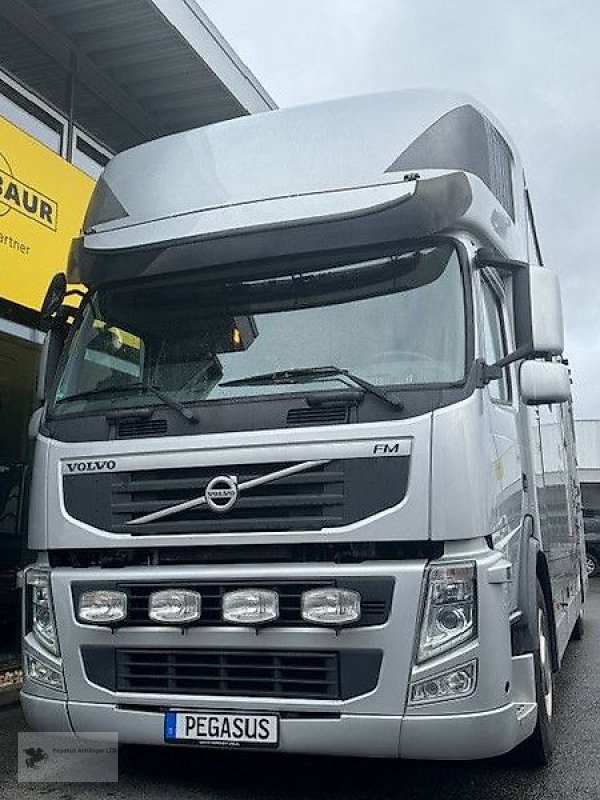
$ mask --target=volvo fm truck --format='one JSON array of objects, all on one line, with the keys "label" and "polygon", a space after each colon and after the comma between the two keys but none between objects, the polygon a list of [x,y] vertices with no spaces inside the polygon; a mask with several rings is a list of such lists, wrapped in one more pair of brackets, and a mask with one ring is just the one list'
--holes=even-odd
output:
[{"label": "volvo fm truck", "polygon": [[[271,749],[282,752],[435,759],[475,759],[521,748],[531,761],[546,762],[552,749],[554,679],[570,639],[581,635],[586,580],[568,369],[564,361],[561,306],[556,274],[543,266],[521,162],[509,136],[486,110],[469,98],[437,91],[405,91],[272,112],[161,138],[115,156],[100,178],[65,272],[52,281],[44,307],[51,325],[41,362],[31,503],[29,546],[38,556],[24,577],[24,713],[32,729],[80,733],[117,732],[120,742]],[[83,295],[77,309],[64,300],[69,288]],[[551,421],[556,435],[541,439],[541,427]]]}]

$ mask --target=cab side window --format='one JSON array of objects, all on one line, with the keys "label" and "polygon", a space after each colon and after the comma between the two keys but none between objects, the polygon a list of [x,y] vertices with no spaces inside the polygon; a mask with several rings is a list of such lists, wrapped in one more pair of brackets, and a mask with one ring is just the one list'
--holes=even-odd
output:
[{"label": "cab side window", "polygon": [[[487,280],[482,279],[483,315],[483,329],[485,357],[488,364],[494,363],[507,355],[506,338],[502,310],[502,303],[500,297]],[[508,372],[508,368],[504,368],[502,378],[490,382],[489,387],[490,395],[493,401],[502,404],[509,404],[511,400]]]}]

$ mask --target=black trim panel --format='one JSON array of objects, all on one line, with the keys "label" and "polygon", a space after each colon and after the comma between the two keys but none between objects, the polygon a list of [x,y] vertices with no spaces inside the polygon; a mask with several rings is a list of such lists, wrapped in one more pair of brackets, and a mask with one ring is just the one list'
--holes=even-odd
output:
[{"label": "black trim panel", "polygon": [[146,581],[113,581],[73,582],[72,587],[73,606],[77,610],[79,598],[83,592],[91,590],[114,589],[125,592],[128,597],[128,617],[118,624],[118,628],[139,627],[165,628],[162,624],[153,622],[148,616],[148,602],[150,593],[166,589],[188,589],[199,592],[202,597],[202,615],[200,619],[186,626],[191,628],[213,626],[231,627],[231,623],[224,622],[221,615],[223,594],[228,591],[249,587],[270,589],[279,593],[279,619],[262,627],[302,627],[315,628],[313,624],[305,622],[301,616],[301,595],[305,590],[332,587],[352,589],[361,595],[361,616],[358,621],[343,628],[360,628],[384,624],[388,621],[391,609],[394,586],[394,579],[390,577],[337,577],[333,579],[284,581],[278,580],[254,580],[217,582],[213,581],[162,580]]},{"label": "black trim panel", "polygon": [[439,559],[443,554],[443,543],[427,541],[393,541],[375,542],[363,541],[325,542],[297,542],[286,544],[260,544],[209,546],[179,546],[148,548],[142,545],[138,547],[113,547],[78,549],[73,547],[48,551],[50,566],[80,569],[91,568],[110,569],[137,566],[224,564],[305,564],[309,563],[358,564],[383,561],[430,560]]},{"label": "black trim panel", "polygon": [[191,468],[152,469],[129,472],[84,473],[63,475],[64,507],[73,518],[108,532],[139,536],[169,534],[238,532],[242,533],[314,530],[344,526],[366,518],[401,503],[408,488],[409,456],[348,459],[333,461],[241,491],[235,505],[227,512],[217,514],[204,505],[154,521],[137,525],[128,523],[149,514],[202,496],[211,479],[219,475],[236,475],[239,484],[293,466],[291,462],[282,463],[238,464]]},{"label": "black trim panel", "polygon": [[92,683],[114,692],[193,695],[344,700],[372,691],[378,684],[383,652],[376,650],[313,651],[309,650],[283,651],[256,649],[247,650],[219,649],[114,648],[106,646],[83,646],[81,650],[86,676]]}]

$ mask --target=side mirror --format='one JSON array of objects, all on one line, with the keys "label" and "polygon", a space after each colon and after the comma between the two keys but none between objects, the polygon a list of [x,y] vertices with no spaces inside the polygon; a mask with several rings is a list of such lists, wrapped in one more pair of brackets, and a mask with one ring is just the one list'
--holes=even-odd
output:
[{"label": "side mirror", "polygon": [[41,307],[41,314],[43,319],[48,319],[61,308],[67,292],[67,281],[65,273],[58,273],[52,279],[49,285]]},{"label": "side mirror", "polygon": [[521,398],[524,404],[529,406],[568,402],[571,398],[571,387],[568,367],[562,363],[530,360],[521,364],[519,376]]},{"label": "side mirror", "polygon": [[55,378],[59,361],[68,333],[68,325],[64,322],[54,324],[51,329],[47,332],[42,349],[39,364],[36,391],[37,400],[42,404],[45,402],[50,388]]},{"label": "side mirror", "polygon": [[528,350],[530,354],[545,355],[560,355],[564,348],[564,331],[562,307],[559,282],[557,275],[544,267],[531,265],[525,269],[516,271],[513,279],[516,346],[519,351]]},{"label": "side mirror", "polygon": [[493,252],[486,248],[480,248],[477,253],[475,264],[476,268],[489,267],[510,272],[513,278],[513,307],[516,351],[502,360],[501,365],[523,358],[531,358],[537,355],[545,356],[560,355],[564,349],[564,328],[559,280],[556,274],[544,267],[495,256]]}]

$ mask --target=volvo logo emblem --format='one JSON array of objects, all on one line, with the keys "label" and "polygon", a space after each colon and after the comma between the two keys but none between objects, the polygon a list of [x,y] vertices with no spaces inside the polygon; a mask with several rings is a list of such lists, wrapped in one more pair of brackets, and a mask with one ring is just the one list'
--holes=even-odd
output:
[{"label": "volvo logo emblem", "polygon": [[201,495],[131,520],[124,524],[128,525],[138,525],[156,521],[183,512],[206,505],[215,513],[224,513],[231,509],[236,502],[240,492],[252,489],[295,474],[329,463],[327,460],[296,463],[282,469],[278,469],[263,475],[238,482],[237,476],[227,476],[221,475],[214,478],[208,483],[205,492]]},{"label": "volvo logo emblem", "polygon": [[236,476],[217,476],[210,481],[205,492],[205,499],[208,506],[213,512],[220,513],[224,513],[231,509],[237,500],[238,496],[238,488]]}]

